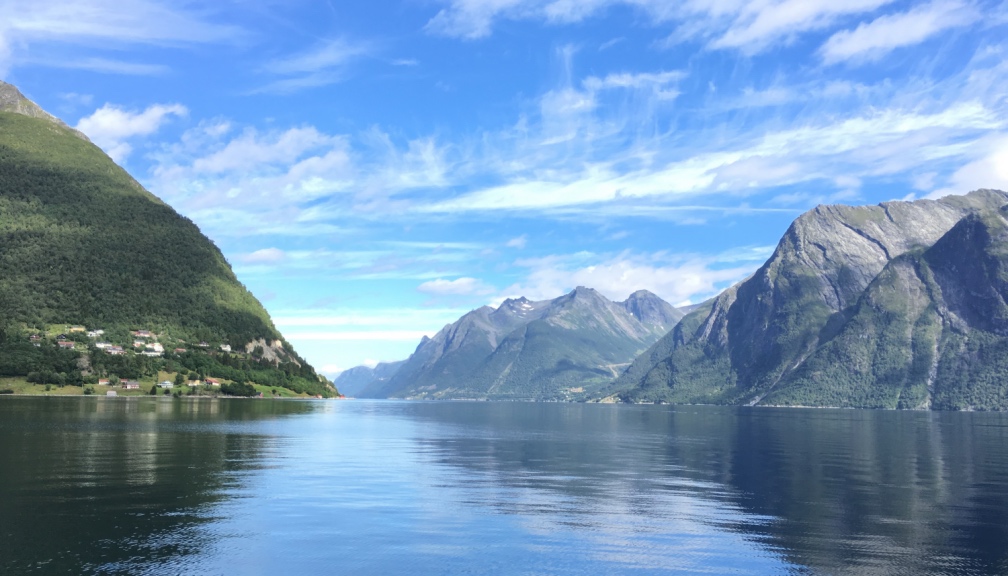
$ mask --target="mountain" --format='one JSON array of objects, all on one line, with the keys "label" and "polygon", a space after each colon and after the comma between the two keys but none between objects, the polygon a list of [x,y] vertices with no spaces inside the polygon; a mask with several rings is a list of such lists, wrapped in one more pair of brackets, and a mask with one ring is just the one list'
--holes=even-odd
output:
[{"label": "mountain", "polygon": [[[145,330],[178,347],[204,342],[210,347],[228,346],[245,355],[241,371],[273,370],[269,383],[320,393],[332,391],[284,341],[264,308],[238,280],[218,248],[192,223],[145,189],[92,143],[24,97],[15,87],[0,81],[0,323],[6,343],[28,340],[25,332],[45,333],[49,327],[76,325],[99,329],[131,348],[130,331]],[[13,375],[38,362],[14,355],[0,363],[1,374]]]},{"label": "mountain", "polygon": [[343,371],[332,381],[342,394],[352,397],[356,396],[370,386],[379,386],[386,381],[402,366],[405,361],[398,361],[394,362],[382,362],[373,367],[367,366],[359,366]]},{"label": "mountain", "polygon": [[623,302],[612,302],[593,289],[578,287],[574,291],[553,300],[533,302],[523,298],[505,300],[497,309],[487,306],[471,311],[456,322],[445,327],[432,338],[425,338],[415,351],[387,381],[377,382],[362,391],[361,395],[380,397],[509,399],[555,399],[580,397],[612,380],[633,358],[672,328],[683,314],[647,290],[636,292]]},{"label": "mountain", "polygon": [[998,376],[1008,376],[1008,362],[997,354],[1008,349],[1005,300],[1008,296],[1001,274],[1008,265],[1002,206],[1008,203],[1008,193],[981,189],[967,195],[911,202],[889,202],[870,207],[821,206],[800,216],[787,231],[769,260],[752,276],[685,317],[674,330],[641,355],[609,390],[625,401],[912,408],[1008,408]]}]

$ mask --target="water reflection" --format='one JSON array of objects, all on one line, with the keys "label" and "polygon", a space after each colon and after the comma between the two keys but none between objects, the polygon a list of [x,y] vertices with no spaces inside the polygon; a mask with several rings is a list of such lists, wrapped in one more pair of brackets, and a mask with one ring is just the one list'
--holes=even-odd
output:
[{"label": "water reflection", "polygon": [[261,573],[560,574],[617,573],[1008,574],[1008,417],[997,414],[950,414],[687,407],[431,402],[305,402],[220,400],[12,398],[0,400],[0,573]]},{"label": "water reflection", "polygon": [[306,402],[238,402],[214,399],[173,400],[151,399],[9,398],[0,403],[0,573],[138,573],[157,566],[177,566],[187,557],[213,545],[202,527],[213,518],[214,505],[227,498],[229,484],[244,471],[256,468],[270,440],[244,424],[312,410]]},{"label": "water reflection", "polygon": [[[476,504],[486,500],[479,487],[503,487],[495,504],[499,512],[555,522],[549,529],[562,530],[565,525],[619,539],[625,553],[654,558],[655,550],[642,549],[641,538],[663,534],[660,543],[677,547],[696,545],[724,554],[724,542],[670,541],[668,533],[708,525],[707,540],[735,533],[767,553],[778,554],[789,563],[827,574],[998,574],[1008,572],[1008,418],[1001,414],[921,413],[734,408],[432,403],[404,408],[437,434],[417,438],[418,452],[445,466],[465,467],[464,481]],[[612,527],[622,525],[635,533],[623,535]],[[670,567],[683,568],[682,555]]]}]

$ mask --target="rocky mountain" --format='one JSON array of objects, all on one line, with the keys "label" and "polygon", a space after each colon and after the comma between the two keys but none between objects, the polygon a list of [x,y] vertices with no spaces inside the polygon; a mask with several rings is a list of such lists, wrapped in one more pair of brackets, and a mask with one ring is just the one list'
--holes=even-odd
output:
[{"label": "rocky mountain", "polygon": [[83,133],[68,126],[61,120],[50,114],[26,97],[13,85],[0,81],[0,112],[7,112],[44,120],[68,130],[76,136],[84,140],[89,141]]},{"label": "rocky mountain", "polygon": [[579,287],[570,293],[553,300],[533,302],[525,298],[508,299],[497,308],[486,306],[466,314],[456,322],[445,327],[432,338],[426,338],[388,381],[376,382],[360,394],[377,397],[444,398],[550,399],[580,397],[597,389],[616,376],[638,354],[667,332],[682,316],[681,312],[647,291],[636,292],[623,302],[612,302],[593,289]]},{"label": "rocky mountain", "polygon": [[379,363],[373,367],[367,366],[359,366],[343,371],[334,379],[334,383],[342,394],[353,397],[358,395],[369,386],[379,386],[390,378],[402,365],[405,361]]},{"label": "rocky mountain", "polygon": [[800,216],[787,231],[769,260],[751,277],[728,290],[712,302],[688,314],[675,329],[635,361],[611,388],[624,401],[641,401],[767,404],[909,408],[992,408],[1006,405],[995,375],[1008,375],[996,353],[1007,345],[999,318],[1008,318],[1004,302],[1008,295],[1000,276],[1008,251],[1003,251],[1004,214],[999,209],[1008,202],[1008,193],[981,189],[965,196],[910,202],[889,202],[870,207],[822,206]]},{"label": "rocky mountain", "polygon": [[[29,337],[23,331],[43,333],[52,325],[76,325],[103,329],[109,336],[116,334],[131,349],[130,331],[142,329],[187,349],[200,342],[216,350],[254,350],[241,359],[228,358],[227,372],[240,376],[269,370],[269,384],[326,394],[333,390],[286,343],[257,299],[239,282],[219,249],[192,223],[149,192],[92,143],[24,97],[14,86],[0,82],[0,333],[0,341],[11,345]],[[41,362],[33,349],[24,354],[0,354],[0,374],[14,375]],[[130,371],[153,370],[153,365],[139,368],[139,362]],[[194,372],[211,368],[195,365]]]}]

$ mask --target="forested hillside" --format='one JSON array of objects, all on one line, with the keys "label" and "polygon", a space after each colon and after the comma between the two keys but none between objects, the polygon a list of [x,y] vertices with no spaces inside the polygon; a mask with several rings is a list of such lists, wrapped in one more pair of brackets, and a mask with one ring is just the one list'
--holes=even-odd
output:
[{"label": "forested hillside", "polygon": [[[237,279],[220,251],[192,223],[148,192],[97,147],[22,97],[12,86],[0,83],[1,101],[6,111],[0,111],[0,327],[3,331],[0,375],[24,374],[26,365],[38,368],[58,358],[42,358],[41,344],[53,345],[51,334],[31,344],[28,337],[46,335],[55,326],[81,326],[118,336],[114,343],[131,349],[130,331],[143,330],[152,333],[151,341],[190,352],[203,348],[220,354],[224,345],[244,362],[245,377],[258,370],[278,371],[284,378],[265,378],[274,382],[320,393],[331,390],[283,341],[264,308]],[[78,350],[83,351],[90,343],[81,341]],[[218,361],[222,367],[233,360]]]}]

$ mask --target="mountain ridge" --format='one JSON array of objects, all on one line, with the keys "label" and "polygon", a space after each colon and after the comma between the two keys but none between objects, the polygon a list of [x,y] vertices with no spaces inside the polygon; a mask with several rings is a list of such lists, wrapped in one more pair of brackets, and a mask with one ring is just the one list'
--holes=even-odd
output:
[{"label": "mountain ridge", "polygon": [[422,340],[415,351],[387,381],[379,382],[363,390],[361,395],[432,398],[516,398],[553,399],[583,394],[570,391],[597,385],[612,378],[614,367],[629,363],[633,356],[659,337],[682,316],[680,312],[651,293],[640,290],[623,302],[612,302],[591,288],[577,287],[569,293],[551,300],[533,301],[523,297],[504,300],[497,308],[486,306],[471,311],[430,338]]}]

